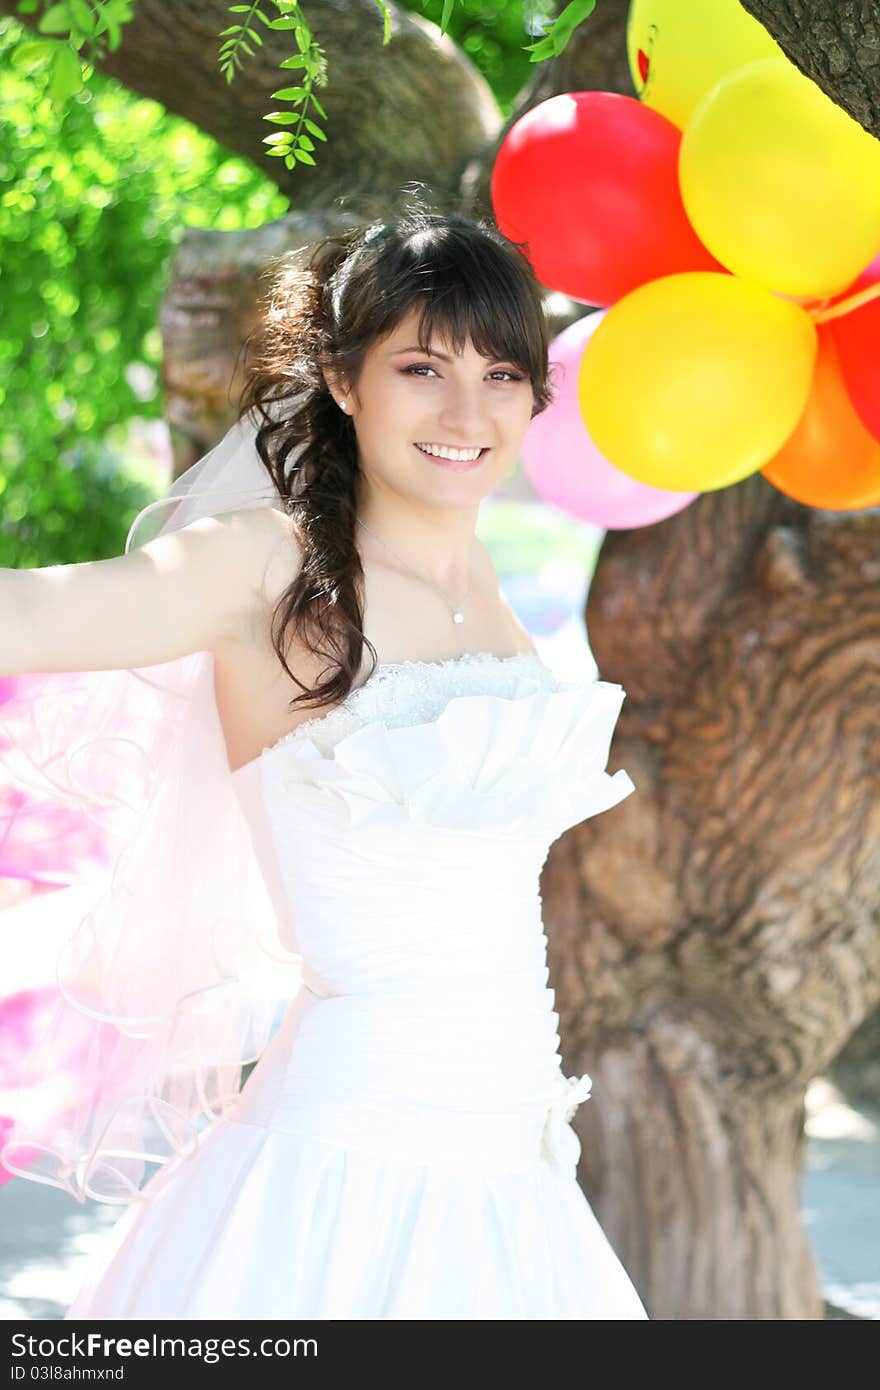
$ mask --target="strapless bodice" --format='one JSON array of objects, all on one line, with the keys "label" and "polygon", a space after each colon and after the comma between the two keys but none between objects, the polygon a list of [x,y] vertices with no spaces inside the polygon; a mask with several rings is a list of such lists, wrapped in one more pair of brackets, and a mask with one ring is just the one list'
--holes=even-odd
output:
[{"label": "strapless bodice", "polygon": [[[475,1147],[491,1162],[527,1162],[539,1151],[569,1165],[574,1137],[565,1119],[589,1090],[589,1077],[563,1077],[538,882],[550,845],[564,830],[621,802],[635,787],[625,771],[606,772],[612,733],[625,693],[617,684],[563,682],[533,652],[506,658],[480,653],[444,662],[405,662],[381,667],[339,707],[307,721],[232,776],[275,907],[284,948],[299,955],[308,997],[296,1000],[269,1051],[245,1088],[238,1114],[274,1124],[309,1111],[311,1126],[340,1141],[397,1145],[416,1155],[458,1145],[472,1163]],[[508,1126],[487,1123],[486,1115],[508,1117]]]}]

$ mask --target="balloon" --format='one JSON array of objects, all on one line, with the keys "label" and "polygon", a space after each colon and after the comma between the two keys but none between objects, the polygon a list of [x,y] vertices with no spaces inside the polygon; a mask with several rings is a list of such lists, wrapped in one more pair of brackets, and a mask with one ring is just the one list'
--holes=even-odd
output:
[{"label": "balloon", "polygon": [[715,490],[738,481],[759,469],[779,450],[796,425],[808,398],[817,347],[816,329],[803,307],[729,275],[696,272],[667,277],[640,287],[611,308],[584,351],[579,375],[579,400],[585,423],[598,448],[616,467],[642,482],[671,489]]},{"label": "balloon", "polygon": [[880,248],[880,143],[785,59],[764,59],[740,69],[718,83],[695,108],[682,137],[679,159],[679,177],[683,200],[692,224],[711,251],[733,273],[789,296],[827,297],[845,288]]},{"label": "balloon", "polygon": [[697,496],[697,492],[670,492],[641,484],[611,465],[598,449],[586,430],[578,398],[578,372],[584,349],[608,311],[602,310],[585,315],[564,329],[550,344],[554,403],[532,419],[522,442],[520,456],[525,472],[538,495],[572,515],[606,529],[625,529],[649,525],[683,510]]},{"label": "balloon", "polygon": [[593,305],[608,305],[641,283],[666,274],[691,269],[722,269],[697,238],[683,210],[676,171],[681,135],[670,122],[633,98],[599,90],[557,95],[529,110],[512,126],[501,145],[492,171],[491,196],[497,223],[508,239],[527,243],[526,252],[541,284]]},{"label": "balloon", "polygon": [[880,504],[880,443],[864,426],[850,401],[840,371],[838,353],[830,326],[819,324],[818,329],[818,352],[812,386],[805,410],[793,433],[773,459],[761,469],[763,476],[782,492],[809,506],[842,511],[862,509]]},{"label": "balloon", "polygon": [[[851,401],[863,424],[874,437],[880,438],[880,297],[829,321],[829,325],[839,354],[840,367]],[[880,282],[880,256],[878,256],[846,291],[847,296]]]},{"label": "balloon", "polygon": [[633,83],[643,102],[666,116],[683,130],[695,106],[714,85],[729,73],[759,58],[784,56],[774,38],[735,0],[632,0],[627,21],[627,51]]}]

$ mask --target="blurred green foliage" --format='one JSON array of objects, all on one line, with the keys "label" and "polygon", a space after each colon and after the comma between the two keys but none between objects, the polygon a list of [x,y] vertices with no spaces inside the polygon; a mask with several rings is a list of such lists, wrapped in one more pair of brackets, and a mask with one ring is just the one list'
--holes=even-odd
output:
[{"label": "blurred green foliage", "polygon": [[[119,554],[134,513],[157,493],[156,480],[129,458],[126,444],[132,419],[156,419],[163,414],[159,309],[172,250],[189,226],[229,229],[255,227],[284,215],[291,203],[262,172],[180,118],[94,71],[60,116],[50,91],[50,70],[31,34],[15,20],[0,18],[0,566],[41,566]],[[525,0],[457,0],[449,32],[482,71],[506,114],[516,92],[534,72],[523,46],[535,35],[534,19],[549,7]],[[404,7],[439,22],[443,0],[404,0]]]},{"label": "blurred green foliage", "polygon": [[[486,79],[505,118],[510,115],[518,92],[537,75],[525,45],[545,32],[546,24],[560,8],[554,0],[480,0],[455,0],[448,26],[448,33]],[[421,15],[439,25],[443,7],[443,0],[397,0],[402,8]]]},{"label": "blurred green foliage", "polygon": [[155,486],[123,467],[121,454],[131,417],[156,418],[163,412],[158,314],[170,252],[188,225],[234,228],[255,226],[284,214],[289,202],[265,176],[186,122],[96,73],[59,119],[47,88],[47,65],[16,65],[16,48],[25,31],[12,19],[0,25],[0,566],[32,566],[119,554],[134,512],[155,494]]}]

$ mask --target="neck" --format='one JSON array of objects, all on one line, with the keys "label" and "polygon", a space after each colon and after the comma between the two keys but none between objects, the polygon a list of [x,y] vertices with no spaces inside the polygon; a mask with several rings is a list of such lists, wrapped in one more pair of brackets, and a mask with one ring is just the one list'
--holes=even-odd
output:
[{"label": "neck", "polygon": [[475,531],[479,506],[463,508],[424,507],[391,494],[361,496],[356,513],[369,530],[358,527],[361,542],[366,538],[383,551],[383,560],[395,564],[397,556],[414,572],[435,585],[452,598],[464,593],[473,578],[475,553]]}]

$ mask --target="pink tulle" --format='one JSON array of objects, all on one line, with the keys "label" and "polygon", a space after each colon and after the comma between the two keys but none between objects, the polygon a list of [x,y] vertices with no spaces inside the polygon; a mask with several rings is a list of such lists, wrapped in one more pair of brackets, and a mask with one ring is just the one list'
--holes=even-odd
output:
[{"label": "pink tulle", "polygon": [[[0,987],[4,1089],[0,1102],[0,1162],[8,1172],[63,1188],[78,1199],[127,1204],[142,1197],[147,1164],[194,1152],[198,1132],[225,1112],[240,1090],[242,1066],[259,1058],[281,1014],[301,987],[300,960],[280,944],[277,918],[230,774],[215,695],[213,654],[200,652],[146,669],[23,675],[0,681],[0,874],[57,888],[0,913],[4,967]],[[133,521],[126,542],[126,553],[139,529],[142,543],[210,514],[283,504],[256,451],[257,415],[247,414]],[[280,400],[269,413],[283,413],[289,402]]]},{"label": "pink tulle", "polygon": [[[70,806],[5,779],[0,779],[0,878],[15,879],[39,885],[66,885],[77,881],[94,869],[106,865],[110,850],[99,826],[76,806]],[[13,700],[29,700],[31,687],[38,698],[41,676],[0,677],[0,749],[9,753],[11,739],[3,721],[3,706]],[[76,676],[62,675],[55,678],[62,686],[65,681],[76,682]]]},{"label": "pink tulle", "polygon": [[[242,1066],[260,1056],[282,1007],[300,986],[299,961],[280,946],[276,918],[232,782],[214,692],[212,654],[202,652],[146,670],[36,675],[7,684],[1,711],[2,837],[12,864],[37,866],[41,876],[75,874],[77,882],[0,914],[5,952],[18,962],[15,979],[4,972],[0,1017],[4,1030],[3,1144],[0,1161],[8,1172],[64,1188],[77,1198],[124,1204],[140,1198],[147,1165],[192,1152],[200,1129],[223,1114],[239,1093]],[[50,987],[38,1000],[21,990]],[[29,1066],[20,1065],[26,1036]],[[71,843],[58,831],[73,826]]]}]

